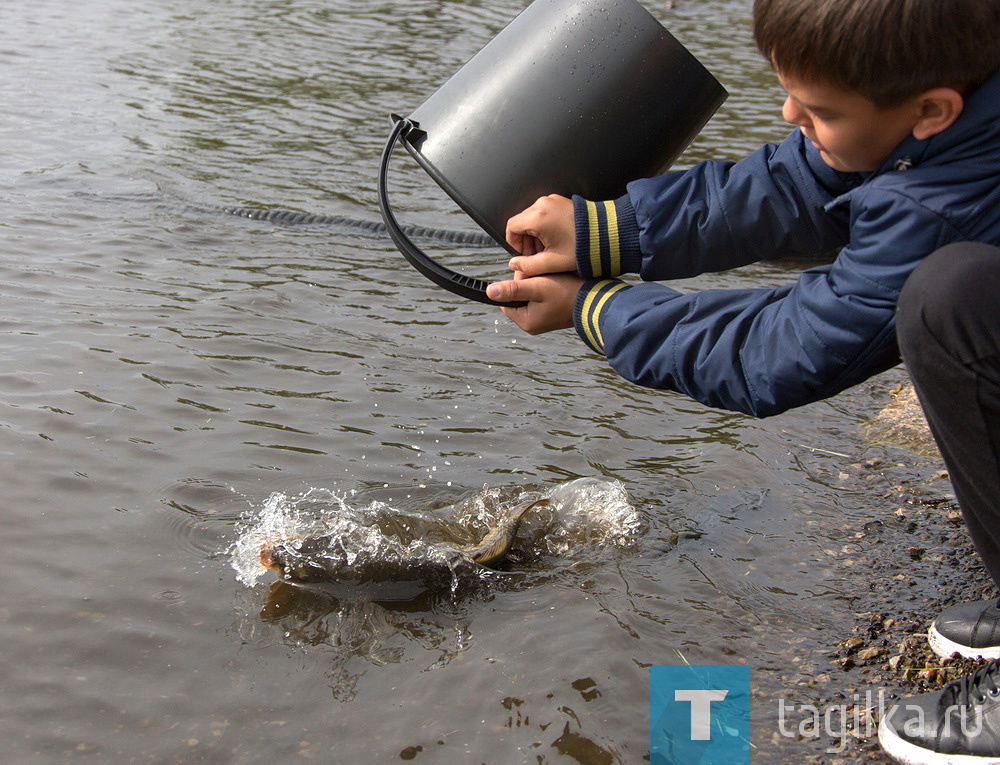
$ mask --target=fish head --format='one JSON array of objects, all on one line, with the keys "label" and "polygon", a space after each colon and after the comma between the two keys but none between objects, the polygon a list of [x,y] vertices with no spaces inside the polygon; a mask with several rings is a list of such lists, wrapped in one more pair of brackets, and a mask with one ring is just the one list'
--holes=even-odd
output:
[{"label": "fish head", "polygon": [[311,562],[310,551],[305,549],[301,540],[270,540],[263,543],[260,550],[259,561],[265,569],[273,570],[286,580],[298,582],[309,582],[316,581],[322,578],[323,568]]}]

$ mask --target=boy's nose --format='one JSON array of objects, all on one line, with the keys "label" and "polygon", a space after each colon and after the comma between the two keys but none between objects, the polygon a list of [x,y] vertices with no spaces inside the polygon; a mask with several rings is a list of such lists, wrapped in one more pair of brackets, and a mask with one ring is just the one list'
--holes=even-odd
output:
[{"label": "boy's nose", "polygon": [[795,125],[803,126],[808,124],[808,117],[804,110],[797,104],[791,95],[787,96],[782,108],[782,117],[788,122]]}]

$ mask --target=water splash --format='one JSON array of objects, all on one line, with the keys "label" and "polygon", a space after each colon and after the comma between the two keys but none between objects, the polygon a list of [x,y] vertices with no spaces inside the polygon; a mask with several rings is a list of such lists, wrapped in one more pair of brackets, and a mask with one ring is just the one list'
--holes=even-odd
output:
[{"label": "water splash", "polygon": [[238,581],[252,588],[266,572],[260,562],[260,551],[263,543],[279,539],[296,539],[305,538],[312,534],[322,533],[327,527],[327,517],[334,517],[337,509],[347,511],[347,498],[327,490],[314,488],[296,496],[290,496],[280,492],[272,493],[258,511],[252,511],[240,525],[238,538],[231,548],[231,564],[236,571]]},{"label": "water splash", "polygon": [[476,568],[460,552],[460,547],[478,541],[511,505],[543,497],[550,499],[549,506],[527,513],[518,538],[533,556],[572,556],[600,545],[629,546],[636,542],[641,523],[638,511],[631,504],[621,482],[599,478],[582,478],[561,484],[548,491],[486,487],[451,507],[420,511],[393,507],[381,501],[359,502],[353,492],[343,495],[329,489],[314,488],[296,496],[274,493],[242,523],[238,539],[231,549],[231,560],[239,581],[251,588],[267,573],[260,561],[261,546],[280,539],[293,549],[307,547],[306,541],[320,537],[328,541],[320,551],[309,545],[308,556],[320,556],[319,563],[331,570],[346,570],[363,564],[406,560],[451,572],[451,588],[454,594],[460,575],[489,579],[492,572]]},{"label": "water splash", "polygon": [[630,502],[625,486],[620,481],[594,477],[584,477],[558,485],[548,493],[550,511],[555,515],[555,522],[542,539],[546,553],[553,555],[568,555],[580,550],[608,544],[621,548],[627,548],[637,543],[642,524],[639,512]]}]

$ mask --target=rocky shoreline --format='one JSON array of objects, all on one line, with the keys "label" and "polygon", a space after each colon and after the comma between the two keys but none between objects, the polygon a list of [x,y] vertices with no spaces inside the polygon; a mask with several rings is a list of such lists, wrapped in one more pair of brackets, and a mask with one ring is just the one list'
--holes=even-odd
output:
[{"label": "rocky shoreline", "polygon": [[804,733],[783,742],[796,761],[832,765],[852,763],[892,763],[877,744],[878,717],[901,698],[936,689],[984,663],[963,658],[941,659],[930,650],[926,635],[931,622],[948,605],[997,596],[993,584],[974,551],[943,467],[911,387],[905,385],[893,392],[893,402],[870,421],[869,436],[872,441],[902,446],[930,458],[925,475],[914,478],[912,468],[875,459],[846,466],[840,478],[849,484],[860,482],[873,499],[872,519],[859,529],[845,529],[844,565],[859,559],[866,561],[864,569],[851,565],[852,576],[860,576],[858,595],[852,604],[857,618],[852,631],[837,644],[818,649],[815,655],[800,658],[793,673],[784,678],[786,685],[804,693],[817,710],[838,709],[836,735],[819,735],[809,720],[790,720],[785,729]]}]

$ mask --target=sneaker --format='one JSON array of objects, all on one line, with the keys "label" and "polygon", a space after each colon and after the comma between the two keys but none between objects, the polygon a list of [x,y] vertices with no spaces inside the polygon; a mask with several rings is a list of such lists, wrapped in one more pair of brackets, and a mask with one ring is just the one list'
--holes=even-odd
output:
[{"label": "sneaker", "polygon": [[956,652],[964,657],[994,659],[1000,658],[1000,601],[993,599],[972,603],[956,605],[943,611],[930,627],[928,638],[932,650],[941,657],[949,657]]},{"label": "sneaker", "polygon": [[1000,762],[1000,663],[993,661],[948,684],[942,690],[905,699],[887,712],[879,723],[878,739],[884,751],[899,762],[909,765],[976,765]]}]

